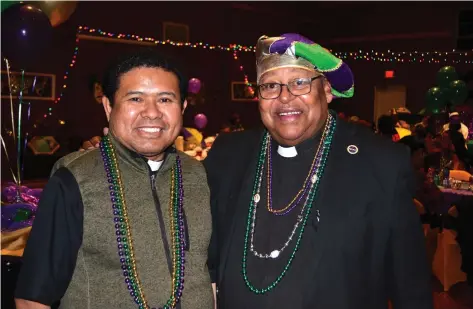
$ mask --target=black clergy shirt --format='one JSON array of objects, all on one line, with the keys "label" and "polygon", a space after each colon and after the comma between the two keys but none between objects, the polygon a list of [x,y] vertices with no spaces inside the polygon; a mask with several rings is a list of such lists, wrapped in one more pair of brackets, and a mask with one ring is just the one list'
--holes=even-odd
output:
[{"label": "black clergy shirt", "polygon": [[[219,306],[223,309],[301,308],[304,297],[303,289],[297,288],[302,284],[310,284],[309,273],[304,269],[311,263],[311,252],[316,249],[312,241],[317,229],[315,213],[317,206],[315,201],[298,251],[288,271],[279,284],[271,291],[263,295],[257,295],[250,291],[244,281],[242,273],[242,262],[246,222],[251,195],[244,199],[245,205],[238,205],[237,216],[242,219],[237,221],[235,231],[235,238],[230,249],[227,265],[231,265],[228,270],[219,289],[222,302]],[[278,152],[278,145],[273,139],[272,144],[272,208],[278,210],[287,206],[301,188],[309,172],[321,137],[321,133],[296,146],[297,156],[289,158],[281,156]],[[279,250],[288,239],[303,205],[305,198],[288,214],[280,216],[270,213],[267,209],[267,167],[265,163],[260,194],[261,199],[258,205],[254,241],[255,250],[260,253],[269,253],[274,250]],[[247,274],[250,282],[258,289],[264,288],[271,284],[281,273],[294,249],[302,223],[297,229],[292,241],[276,259],[263,259],[256,257],[248,250]],[[253,183],[246,184],[252,187]]]}]

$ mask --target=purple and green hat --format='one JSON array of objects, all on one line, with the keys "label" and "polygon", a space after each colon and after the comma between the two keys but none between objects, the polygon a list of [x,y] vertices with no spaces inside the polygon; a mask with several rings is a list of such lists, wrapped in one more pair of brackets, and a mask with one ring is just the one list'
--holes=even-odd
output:
[{"label": "purple and green hat", "polygon": [[342,98],[351,98],[354,94],[354,78],[351,70],[348,65],[321,46],[306,38],[298,34],[290,33],[275,37],[262,36],[258,40],[256,48],[257,83],[259,83],[261,76],[270,71],[281,68],[290,67],[305,69],[313,71],[317,74],[323,75],[330,82],[332,89],[332,93],[335,97]]}]

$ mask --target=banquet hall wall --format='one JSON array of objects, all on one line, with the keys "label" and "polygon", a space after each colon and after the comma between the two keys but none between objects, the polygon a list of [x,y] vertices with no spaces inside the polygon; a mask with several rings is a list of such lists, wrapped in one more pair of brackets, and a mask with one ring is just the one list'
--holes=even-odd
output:
[{"label": "banquet hall wall", "polygon": [[[35,64],[24,69],[31,72],[56,74],[56,95],[61,92],[64,73],[70,62],[75,43],[76,26],[80,24],[109,32],[134,34],[162,39],[162,22],[169,21],[188,25],[190,30],[190,41],[224,45],[234,43],[253,45],[261,34],[275,35],[290,32],[298,32],[335,51],[377,50],[412,51],[454,50],[456,43],[457,16],[460,9],[468,8],[473,9],[473,5],[467,2],[429,3],[413,2],[372,4],[372,3],[347,2],[342,6],[336,2],[312,2],[309,9],[301,7],[302,3],[254,2],[243,3],[219,2],[79,2],[75,12],[68,21],[54,29],[54,42]],[[59,104],[54,105],[49,101],[32,101],[31,122],[25,124],[25,129],[35,135],[53,135],[61,138],[74,136],[78,140],[101,134],[104,119],[101,106],[97,104],[88,88],[90,76],[101,73],[110,59],[126,51],[143,48],[137,45],[80,40],[76,68],[70,70],[67,89]],[[260,125],[257,103],[253,101],[236,102],[231,100],[230,81],[243,81],[243,75],[239,68],[242,64],[251,82],[255,80],[255,61],[253,53],[241,52],[238,61],[234,60],[231,52],[213,51],[197,48],[158,46],[159,49],[180,59],[186,65],[188,77],[197,77],[204,83],[203,94],[205,102],[201,109],[208,117],[209,123],[205,133],[209,134],[216,133],[233,112],[239,113],[246,128]],[[407,106],[415,112],[424,107],[426,90],[435,85],[435,73],[446,64],[410,63],[383,63],[360,60],[346,59],[355,74],[356,89],[354,98],[341,102],[335,102],[331,105],[334,109],[358,116],[363,119],[372,120],[373,111],[374,87],[388,82],[407,86]],[[10,107],[7,100],[2,99],[2,124],[9,124]],[[472,70],[473,64],[457,64],[456,68],[462,74]],[[388,81],[384,80],[384,70],[395,70],[395,79]],[[42,119],[49,107],[53,107],[53,116]],[[21,63],[12,58],[13,69],[21,68]],[[31,127],[36,120],[41,120],[41,124],[35,131]],[[66,124],[62,126],[58,125],[58,120],[64,120]]]}]

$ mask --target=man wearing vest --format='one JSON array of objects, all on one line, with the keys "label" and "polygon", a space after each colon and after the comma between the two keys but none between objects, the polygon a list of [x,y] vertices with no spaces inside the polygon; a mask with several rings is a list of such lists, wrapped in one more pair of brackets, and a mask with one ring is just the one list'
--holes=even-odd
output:
[{"label": "man wearing vest", "polygon": [[102,139],[100,147],[89,151],[72,153],[58,161],[52,171],[52,176],[44,190],[24,256],[24,262],[18,281],[16,296],[17,309],[48,308],[60,301],[60,308],[86,309],[99,308],[129,309],[134,308],[213,308],[214,302],[210,279],[205,266],[211,226],[210,203],[205,170],[199,162],[175,150],[172,146],[182,127],[182,115],[186,107],[187,81],[173,64],[150,50],[125,57],[110,67],[105,74],[103,103],[110,129],[109,134]]}]

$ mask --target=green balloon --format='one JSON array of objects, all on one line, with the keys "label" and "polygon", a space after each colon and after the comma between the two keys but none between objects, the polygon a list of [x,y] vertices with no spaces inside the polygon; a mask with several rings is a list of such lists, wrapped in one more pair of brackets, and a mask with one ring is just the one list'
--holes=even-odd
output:
[{"label": "green balloon", "polygon": [[449,87],[445,88],[441,88],[441,91],[444,98],[447,103],[450,102],[451,102],[451,100],[453,96],[453,90]]},{"label": "green balloon", "polygon": [[440,69],[437,74],[437,83],[440,88],[448,88],[450,83],[453,81],[458,79],[458,75],[454,67],[450,66],[445,66]]},{"label": "green balloon", "polygon": [[21,1],[1,1],[1,12],[2,12],[8,8],[20,2]]},{"label": "green balloon", "polygon": [[426,109],[430,112],[434,112],[434,110],[439,110],[443,109],[446,105],[446,100],[445,95],[439,87],[433,87],[428,90],[426,96],[427,104]]},{"label": "green balloon", "polygon": [[459,105],[463,104],[466,100],[468,96],[468,90],[467,86],[465,82],[461,80],[455,80],[450,83],[450,92],[451,90],[450,102],[454,105]]}]

